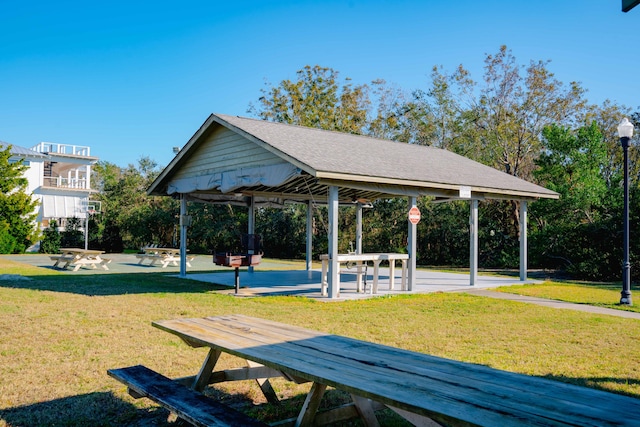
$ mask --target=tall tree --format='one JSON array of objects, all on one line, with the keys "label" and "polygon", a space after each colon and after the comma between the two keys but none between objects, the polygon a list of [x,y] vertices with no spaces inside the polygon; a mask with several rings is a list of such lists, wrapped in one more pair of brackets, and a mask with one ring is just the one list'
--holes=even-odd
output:
[{"label": "tall tree", "polygon": [[576,224],[587,222],[592,223],[598,220],[599,210],[604,202],[608,188],[606,179],[602,173],[607,161],[607,148],[602,134],[595,121],[574,131],[567,127],[552,125],[545,128],[543,134],[546,149],[535,162],[540,167],[535,172],[536,178],[548,188],[560,193],[560,200],[540,200],[535,207],[540,212],[539,218],[547,218],[547,222]]},{"label": "tall tree", "polygon": [[107,162],[99,162],[94,169],[95,175],[94,180],[101,191],[100,195],[103,213],[99,220],[103,222],[105,229],[109,230],[111,245],[117,247],[116,234],[119,234],[126,247],[135,248],[151,243],[160,243],[166,245],[171,245],[175,239],[175,224],[177,223],[178,203],[172,198],[147,196],[146,191],[160,171],[156,163],[146,156],[138,161],[138,166],[130,165],[125,168],[120,168]]},{"label": "tall tree", "polygon": [[602,172],[607,162],[607,148],[602,134],[595,121],[576,130],[555,125],[545,128],[543,132],[546,149],[535,163],[540,167],[535,174],[542,184],[560,194],[560,200],[541,200],[532,205],[531,214],[536,219],[531,237],[532,245],[531,257],[534,264],[564,269],[579,277],[593,279],[611,278],[614,271],[619,274],[619,258],[615,248],[620,247],[614,212],[619,204],[612,202],[611,192],[618,193],[618,188],[608,187],[606,178]]},{"label": "tall tree", "polygon": [[[554,123],[570,125],[575,124],[577,114],[585,108],[587,102],[583,97],[584,91],[578,83],[572,82],[567,89],[547,68],[549,61],[532,61],[526,68],[517,64],[512,52],[503,45],[497,54],[487,56],[485,63],[484,85],[480,92],[476,125],[483,149],[479,156],[481,160],[510,174],[526,179],[531,179],[536,159],[542,148],[541,138],[544,127]],[[521,71],[525,71],[525,76],[521,76]]]},{"label": "tall tree", "polygon": [[[527,67],[518,64],[512,52],[505,46],[501,46],[498,53],[486,55],[483,79],[479,82],[474,81],[468,71],[461,65],[451,74],[444,73],[440,68],[434,68],[431,77],[431,88],[426,91],[416,91],[412,100],[407,107],[405,117],[417,132],[413,141],[418,143],[445,148],[471,158],[515,176],[531,181],[536,167],[535,161],[543,150],[542,131],[544,127],[554,123],[569,125],[574,124],[585,107],[584,90],[574,81],[567,88],[548,70],[548,61],[531,61]],[[490,210],[496,216],[488,222],[499,226],[514,240],[518,239],[519,227],[518,203],[492,202]]]},{"label": "tall tree", "polygon": [[475,89],[476,83],[472,80],[468,71],[461,64],[454,73],[446,73],[442,68],[434,65],[431,75],[431,87],[427,90],[418,89],[414,91],[412,99],[406,103],[403,113],[404,117],[403,124],[408,135],[403,138],[406,142],[444,148],[467,156],[467,150],[465,140],[472,139],[465,135],[465,121],[469,116],[469,111],[475,110],[477,103],[475,96]]},{"label": "tall tree", "polygon": [[3,228],[16,241],[11,250],[15,253],[24,252],[28,247],[37,242],[38,234],[35,224],[37,215],[35,211],[38,204],[37,200],[32,199],[31,195],[26,193],[28,182],[24,175],[27,168],[22,159],[16,162],[10,161],[12,145],[7,145],[0,149],[0,220],[8,226]]},{"label": "tall tree", "polygon": [[548,69],[549,61],[531,61],[527,67],[518,64],[511,51],[505,46],[501,46],[498,53],[486,55],[484,73],[481,83],[476,82],[462,64],[450,75],[437,66],[432,69],[430,89],[413,92],[413,98],[405,107],[405,116],[414,134],[410,142],[441,147],[460,153],[518,177],[531,180],[535,165],[534,161],[542,150],[541,136],[543,127],[554,123],[572,125],[586,106],[586,101],[583,97],[584,91],[578,83],[572,82],[567,89]]},{"label": "tall tree", "polygon": [[[623,171],[623,152],[620,145],[617,128],[623,117],[627,117],[633,122],[640,125],[640,117],[634,117],[629,108],[617,104],[606,99],[601,105],[591,105],[584,111],[584,115],[582,119],[584,123],[596,122],[603,136],[607,152],[607,160],[602,169],[602,173],[609,186],[616,185],[616,177],[621,178]],[[640,152],[636,149],[637,145],[635,143],[631,145],[629,152],[630,168],[630,176],[632,183],[636,183],[640,169]]]},{"label": "tall tree", "polygon": [[262,89],[262,95],[258,101],[258,106],[252,105],[249,111],[266,120],[277,122],[338,131],[357,134],[362,134],[366,128],[368,110],[370,106],[369,95],[369,88],[365,85],[353,86],[348,78],[341,82],[337,71],[316,65],[312,67],[308,65],[296,73],[297,81],[284,80],[276,86],[268,85],[267,89]]}]

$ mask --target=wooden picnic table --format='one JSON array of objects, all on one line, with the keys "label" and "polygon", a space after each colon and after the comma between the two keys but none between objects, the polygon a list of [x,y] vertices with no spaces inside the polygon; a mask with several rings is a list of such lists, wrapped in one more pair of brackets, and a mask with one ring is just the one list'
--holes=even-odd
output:
[{"label": "wooden picnic table", "polygon": [[[442,358],[242,315],[228,315],[214,317],[153,321],[153,326],[176,335],[192,347],[210,347],[209,351],[197,375],[172,381],[190,385],[193,390],[201,391],[209,384],[226,381],[256,379],[269,401],[278,401],[267,378],[280,376],[299,383],[312,382],[311,388],[293,424],[302,426],[329,423],[359,415],[366,426],[377,426],[374,410],[386,406],[416,425],[485,426],[637,426],[640,419],[640,399],[555,381]],[[328,386],[350,393],[353,399],[352,405],[318,413],[319,402]],[[228,353],[246,360],[249,366],[215,372],[216,363],[221,353]],[[126,371],[116,370],[111,375],[125,382]],[[138,372],[142,367],[125,368]],[[139,391],[138,396],[148,394]]]},{"label": "wooden picnic table", "polygon": [[[395,264],[397,260],[401,261],[402,266],[401,289],[406,291],[407,269],[407,261],[410,255],[401,253],[373,253],[353,254],[338,254],[336,258],[338,265],[342,264],[351,265],[356,269],[357,285],[357,292],[363,292],[362,281],[362,275],[365,270],[366,262],[373,261],[373,284],[371,288],[371,293],[375,294],[378,292],[379,274],[379,266],[382,261],[389,261],[389,290],[393,290],[395,286]],[[328,254],[324,254],[319,257],[322,262],[321,289],[322,297],[327,295],[328,282],[327,276],[330,259]],[[339,297],[340,287],[339,281],[341,276],[338,273],[337,297]]]},{"label": "wooden picnic table", "polygon": [[[154,265],[157,263],[162,264],[162,268],[166,268],[170,264],[178,267],[180,260],[180,248],[143,247],[143,254],[136,254],[136,256],[139,260],[138,264],[142,265],[145,260],[151,261],[149,265]],[[196,257],[192,256],[187,256],[186,263],[187,267],[191,267],[190,261],[191,261]]]},{"label": "wooden picnic table", "polygon": [[109,270],[107,264],[111,262],[111,259],[100,257],[105,251],[83,249],[81,248],[60,248],[60,255],[51,255],[50,259],[55,262],[53,266],[65,269],[70,266],[74,266],[73,271],[78,271],[80,267],[89,266],[94,269],[99,265],[101,267],[105,270]]}]

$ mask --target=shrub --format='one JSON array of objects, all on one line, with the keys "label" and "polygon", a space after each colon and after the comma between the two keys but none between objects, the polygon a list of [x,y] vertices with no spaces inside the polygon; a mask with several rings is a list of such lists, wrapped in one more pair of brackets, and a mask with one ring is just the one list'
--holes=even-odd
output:
[{"label": "shrub", "polygon": [[16,239],[10,234],[9,229],[9,224],[4,221],[0,221],[0,253],[5,254],[11,254],[15,249],[17,245]]},{"label": "shrub", "polygon": [[58,253],[61,246],[61,236],[58,230],[58,226],[56,221],[52,220],[48,228],[44,230],[43,234],[43,238],[41,241],[39,252],[42,253]]}]

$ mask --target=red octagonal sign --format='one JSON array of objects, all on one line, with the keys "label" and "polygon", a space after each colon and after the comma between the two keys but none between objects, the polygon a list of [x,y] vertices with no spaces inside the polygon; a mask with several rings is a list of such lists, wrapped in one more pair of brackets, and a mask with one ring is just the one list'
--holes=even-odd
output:
[{"label": "red octagonal sign", "polygon": [[421,218],[421,214],[419,209],[415,206],[414,206],[409,210],[408,217],[409,221],[413,224],[418,224]]}]

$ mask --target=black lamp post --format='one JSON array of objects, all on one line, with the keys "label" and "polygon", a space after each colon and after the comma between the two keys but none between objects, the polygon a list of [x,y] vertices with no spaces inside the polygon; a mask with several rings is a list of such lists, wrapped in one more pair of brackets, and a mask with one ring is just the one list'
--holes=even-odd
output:
[{"label": "black lamp post", "polygon": [[618,132],[624,155],[624,202],[623,225],[623,245],[624,253],[622,269],[622,287],[620,304],[628,305],[632,305],[632,300],[630,286],[630,271],[629,248],[629,187],[628,164],[628,150],[631,139],[633,135],[634,127],[632,123],[625,117],[618,127]]}]

